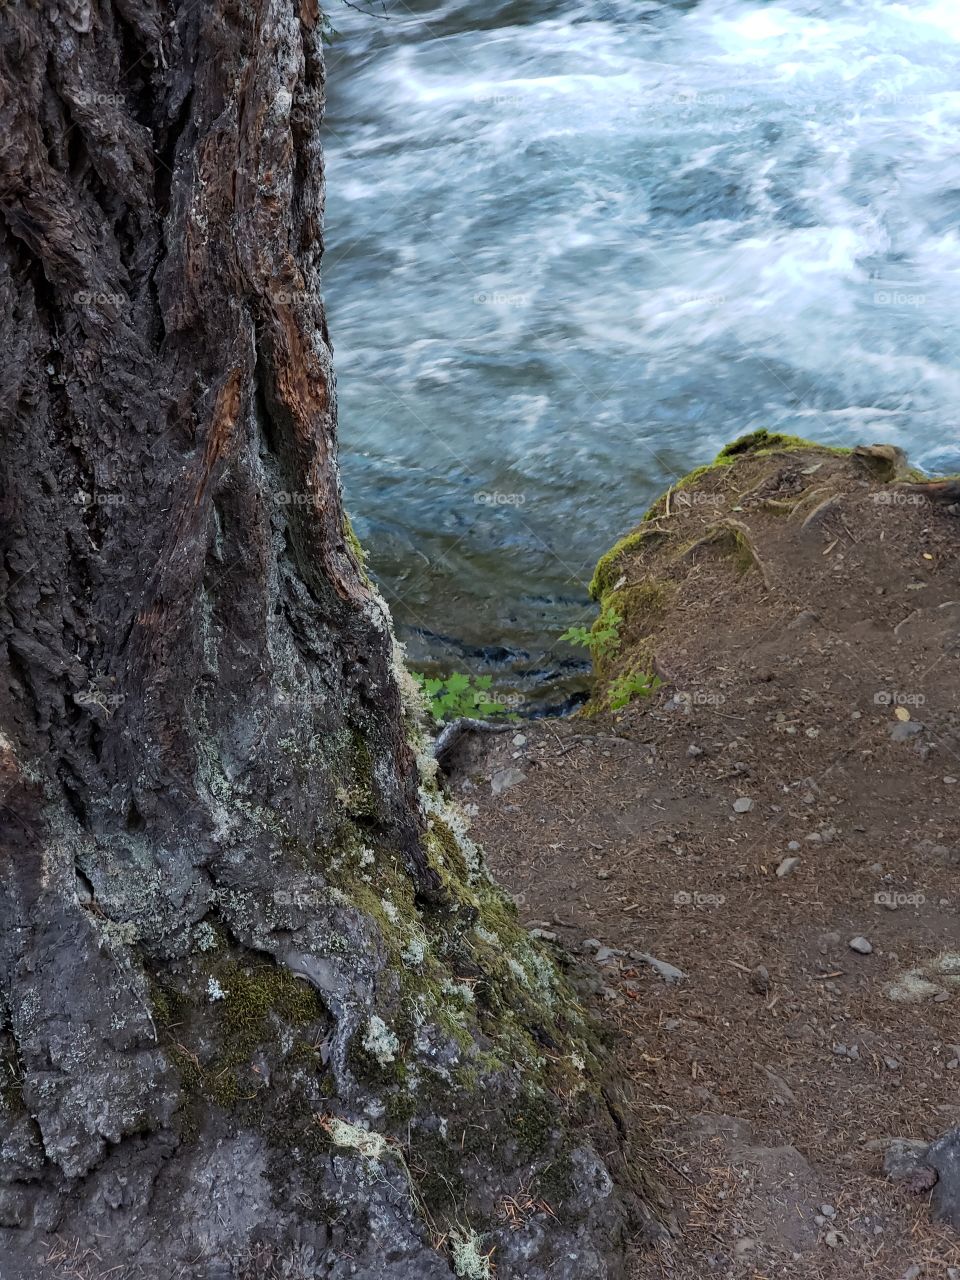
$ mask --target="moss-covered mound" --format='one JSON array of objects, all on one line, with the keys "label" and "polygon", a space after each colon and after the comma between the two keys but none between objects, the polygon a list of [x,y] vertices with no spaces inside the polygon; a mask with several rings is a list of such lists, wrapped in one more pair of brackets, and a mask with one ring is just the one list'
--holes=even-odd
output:
[{"label": "moss-covered mound", "polygon": [[899,482],[922,479],[896,447],[881,445],[842,449],[778,433],[757,430],[726,445],[711,463],[694,469],[654,502],[638,524],[598,561],[589,590],[601,609],[593,630],[594,688],[589,710],[618,710],[653,693],[671,675],[658,653],[661,630],[668,612],[673,620],[709,593],[715,610],[729,608],[731,599],[786,590],[791,573],[775,564],[781,555],[801,560],[795,539],[810,547],[810,535],[820,528],[834,529],[842,498],[864,500],[882,509]]}]

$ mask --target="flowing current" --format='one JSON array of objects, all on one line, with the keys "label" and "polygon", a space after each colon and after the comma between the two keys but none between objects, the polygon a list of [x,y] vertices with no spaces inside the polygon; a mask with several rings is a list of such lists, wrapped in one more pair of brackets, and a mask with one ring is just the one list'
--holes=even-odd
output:
[{"label": "flowing current", "polygon": [[451,669],[492,672],[498,685],[543,697],[578,667],[558,633],[591,617],[585,587],[595,560],[671,482],[739,434],[766,426],[830,443],[893,442],[931,472],[960,470],[960,7],[955,0],[710,0],[667,4],[646,0],[386,2],[386,20],[336,4],[328,67],[326,298],[338,369],[343,472],[348,505],[412,658]]}]

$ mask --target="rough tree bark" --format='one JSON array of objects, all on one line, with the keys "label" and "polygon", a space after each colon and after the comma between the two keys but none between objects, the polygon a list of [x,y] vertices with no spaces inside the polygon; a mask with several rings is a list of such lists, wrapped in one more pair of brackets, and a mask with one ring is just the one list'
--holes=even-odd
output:
[{"label": "rough tree bark", "polygon": [[323,189],[319,135],[324,79],[317,0],[27,0],[0,8],[0,411],[3,415],[0,730],[0,1276],[188,1276],[434,1277],[489,1274],[490,1249],[502,1277],[613,1277],[639,1201],[609,1181],[616,1143],[597,1100],[595,1049],[575,1001],[486,878],[473,847],[432,784],[385,610],[366,576],[341,506],[335,451],[335,394],[318,277]]}]

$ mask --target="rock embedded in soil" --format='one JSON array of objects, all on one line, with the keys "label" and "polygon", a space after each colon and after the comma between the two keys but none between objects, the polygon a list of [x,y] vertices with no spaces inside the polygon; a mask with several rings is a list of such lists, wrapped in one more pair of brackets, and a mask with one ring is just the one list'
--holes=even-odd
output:
[{"label": "rock embedded in soil", "polygon": [[933,1189],[931,1204],[934,1220],[947,1222],[955,1229],[960,1231],[960,1127],[951,1130],[933,1143],[926,1152],[925,1161],[937,1173],[937,1181]]},{"label": "rock embedded in soil", "polygon": [[886,1145],[886,1149],[882,1167],[885,1177],[894,1182],[908,1184],[911,1189],[920,1190],[931,1187],[938,1176],[927,1160],[929,1144],[921,1140],[904,1138],[893,1138],[866,1144],[868,1149],[880,1142]]},{"label": "rock embedded in soil", "polygon": [[514,767],[508,767],[495,771],[490,778],[491,789],[494,795],[499,795],[525,781],[527,776],[522,770]]},{"label": "rock embedded in soil", "polygon": [[754,806],[754,801],[748,797],[740,797],[734,801],[733,806],[734,811],[739,814],[743,814],[751,811]]},{"label": "rock embedded in soil", "polygon": [[850,940],[848,944],[850,950],[862,955],[870,955],[873,951],[873,946],[864,936],[858,935]]},{"label": "rock embedded in soil", "polygon": [[888,725],[888,732],[892,741],[898,743],[908,741],[914,738],[923,731],[925,726],[922,722],[911,720],[904,721],[896,720]]},{"label": "rock embedded in soil", "polygon": [[682,970],[645,952],[630,952],[630,958],[647,964],[669,985],[677,984],[687,976]]}]

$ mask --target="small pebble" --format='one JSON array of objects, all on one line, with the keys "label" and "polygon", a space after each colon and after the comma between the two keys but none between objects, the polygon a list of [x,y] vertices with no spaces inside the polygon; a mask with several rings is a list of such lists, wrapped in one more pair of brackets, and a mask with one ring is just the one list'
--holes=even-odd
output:
[{"label": "small pebble", "polygon": [[784,858],[777,867],[776,874],[778,878],[783,878],[791,874],[801,864],[801,858],[794,856]]},{"label": "small pebble", "polygon": [[755,802],[749,797],[740,797],[735,800],[733,807],[734,811],[739,814],[746,813],[752,810]]},{"label": "small pebble", "polygon": [[858,935],[850,940],[848,945],[850,949],[859,954],[864,955],[870,955],[873,951],[873,945],[864,937]]}]

